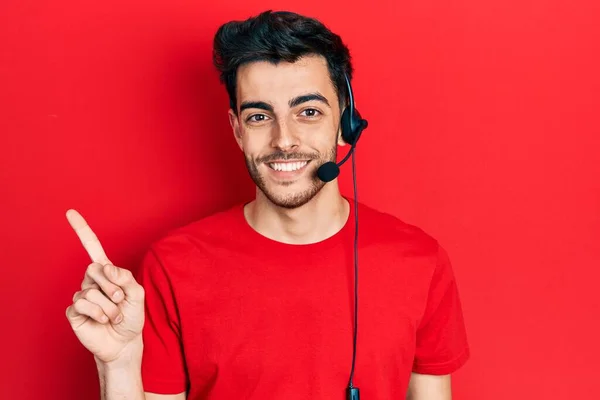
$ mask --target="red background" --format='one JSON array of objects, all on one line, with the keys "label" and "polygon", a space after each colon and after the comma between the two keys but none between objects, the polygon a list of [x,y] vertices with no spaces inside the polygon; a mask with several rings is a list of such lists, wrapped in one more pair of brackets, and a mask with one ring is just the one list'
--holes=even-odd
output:
[{"label": "red background", "polygon": [[[455,399],[600,399],[597,379],[600,344],[598,285],[600,258],[600,101],[600,14],[597,2],[547,0],[371,1],[353,6],[341,0],[198,2],[172,0],[83,2],[4,1],[0,9],[0,208],[1,312],[0,399],[97,399],[98,385],[93,362],[71,332],[64,313],[89,261],[63,214],[69,208],[79,209],[100,237],[109,256],[120,266],[135,268],[148,244],[163,232],[253,195],[253,187],[228,125],[226,95],[211,64],[211,42],[218,25],[230,19],[242,19],[268,8],[289,9],[316,16],[342,35],[351,48],[356,68],[354,87],[360,111],[371,121],[357,152],[359,200],[420,226],[441,241],[451,255],[459,282],[473,354],[471,361],[455,376]],[[351,194],[350,168],[344,166],[341,181],[344,193]]]}]

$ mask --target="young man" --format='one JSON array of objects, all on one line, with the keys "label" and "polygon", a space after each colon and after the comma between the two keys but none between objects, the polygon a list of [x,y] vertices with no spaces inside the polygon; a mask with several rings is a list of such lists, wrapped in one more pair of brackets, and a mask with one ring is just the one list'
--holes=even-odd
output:
[{"label": "young man", "polygon": [[93,261],[66,314],[79,340],[95,355],[104,399],[158,400],[175,399],[344,399],[353,358],[354,306],[354,215],[360,214],[358,331],[353,385],[360,388],[363,399],[450,400],[451,394],[450,375],[468,359],[469,352],[457,288],[447,255],[435,240],[416,227],[361,204],[357,207],[340,194],[337,180],[326,183],[316,176],[317,167],[336,159],[336,147],[342,144],[340,117],[349,100],[344,77],[353,75],[349,53],[341,39],[316,20],[285,12],[266,12],[252,19],[224,24],[215,35],[215,61],[230,97],[229,121],[257,189],[255,199],[170,232],[151,246],[142,264],[137,281],[128,270],[113,266],[93,232],[77,212],[69,209],[67,216]]}]

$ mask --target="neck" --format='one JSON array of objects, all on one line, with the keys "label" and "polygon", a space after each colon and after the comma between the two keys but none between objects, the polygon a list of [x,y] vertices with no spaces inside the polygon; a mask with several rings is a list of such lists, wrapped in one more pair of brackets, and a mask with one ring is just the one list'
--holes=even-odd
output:
[{"label": "neck", "polygon": [[307,244],[319,242],[332,236],[341,230],[348,218],[350,210],[349,204],[341,195],[336,181],[329,183],[322,188],[316,196],[303,206],[293,209],[288,209],[276,206],[257,189],[256,199],[246,205],[244,212],[248,224],[255,230],[264,236],[280,242],[292,244]]}]

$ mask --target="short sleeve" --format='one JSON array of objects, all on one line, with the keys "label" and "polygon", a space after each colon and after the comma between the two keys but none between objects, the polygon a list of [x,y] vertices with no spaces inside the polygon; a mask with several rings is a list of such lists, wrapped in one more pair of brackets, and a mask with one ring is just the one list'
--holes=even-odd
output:
[{"label": "short sleeve", "polygon": [[137,279],[145,291],[145,320],[143,332],[144,349],[142,363],[142,378],[144,391],[159,394],[176,394],[185,392],[188,385],[182,346],[180,324],[174,292],[168,275],[155,250],[151,248],[145,255],[139,269]]},{"label": "short sleeve", "polygon": [[445,250],[438,245],[438,251],[436,267],[431,280],[426,307],[421,321],[417,331],[416,351],[413,366],[413,372],[422,374],[437,375],[444,375],[452,373],[462,366],[470,356],[470,351],[467,339],[466,330],[457,285],[450,261]]}]

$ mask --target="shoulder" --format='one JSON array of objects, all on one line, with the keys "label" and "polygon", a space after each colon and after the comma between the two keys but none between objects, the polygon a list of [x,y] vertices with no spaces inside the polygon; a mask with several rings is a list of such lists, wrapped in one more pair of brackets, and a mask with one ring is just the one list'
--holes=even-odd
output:
[{"label": "shoulder", "polygon": [[235,239],[236,233],[243,214],[243,204],[240,203],[222,210],[218,211],[186,224],[169,230],[151,244],[148,252],[152,252],[156,258],[166,262],[175,260],[180,265],[186,258],[193,254],[201,254],[197,250],[208,247],[222,246],[226,243],[232,243]]},{"label": "shoulder", "polygon": [[359,222],[359,235],[363,241],[375,244],[385,244],[399,247],[406,250],[410,250],[414,255],[425,254],[436,255],[440,246],[436,238],[421,228],[415,225],[406,222],[400,218],[390,213],[359,202],[358,214]]},{"label": "shoulder", "polygon": [[428,287],[435,282],[450,282],[453,278],[453,273],[451,263],[446,251],[435,237],[418,226],[409,223],[389,213],[361,204],[359,208],[359,243],[366,247],[370,256],[397,266],[401,265],[406,273],[413,273],[412,279],[423,279],[424,287]]}]

